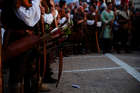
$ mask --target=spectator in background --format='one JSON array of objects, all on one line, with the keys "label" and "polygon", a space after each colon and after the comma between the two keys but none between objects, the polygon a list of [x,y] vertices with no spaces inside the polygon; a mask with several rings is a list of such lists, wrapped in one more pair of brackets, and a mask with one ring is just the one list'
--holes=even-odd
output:
[{"label": "spectator in background", "polygon": [[118,19],[118,15],[117,11],[118,11],[116,7],[114,7],[114,17],[115,17],[113,25],[113,32],[112,30],[113,34],[113,48],[117,51],[115,52],[120,53],[120,46],[119,48],[120,40],[120,30],[119,32],[120,25]]},{"label": "spectator in background", "polygon": [[84,38],[83,27],[84,23],[86,20],[86,18],[84,12],[84,8],[82,6],[78,6],[80,7],[76,10],[78,11],[75,11],[74,18],[74,28],[75,32],[73,40],[74,44],[74,53],[77,54],[82,53],[83,45],[84,47],[83,42],[83,36]]},{"label": "spectator in background", "polygon": [[112,37],[111,32],[112,34],[112,27],[114,19],[114,12],[110,9],[112,9],[112,3],[108,2],[110,3],[107,3],[107,9],[106,9],[102,12],[101,17],[102,20],[104,25],[103,30],[103,53],[110,52],[111,52],[112,46],[111,41]]},{"label": "spectator in background", "polygon": [[67,18],[68,20],[67,15],[67,6],[66,1],[60,1],[59,4],[60,8],[59,12],[60,16],[60,21],[59,22],[61,25],[67,22],[68,21]]},{"label": "spectator in background", "polygon": [[96,50],[96,48],[95,41],[96,43],[95,39],[96,35],[95,37],[96,25],[96,21],[97,23],[96,16],[97,16],[96,11],[96,5],[91,5],[89,11],[87,15],[87,32],[86,30],[87,34],[86,33],[88,41],[86,44],[89,48],[90,51],[88,52],[92,51],[90,52],[95,52]]},{"label": "spectator in background", "polygon": [[122,7],[122,10],[118,11],[119,17],[119,19],[120,29],[119,29],[121,33],[120,35],[121,37],[121,43],[120,41],[121,45],[121,46],[125,51],[127,54],[129,52],[128,47],[128,32],[130,25],[129,26],[131,16],[131,12],[128,10],[128,6],[126,5]]},{"label": "spectator in background", "polygon": [[101,6],[100,7],[101,11],[102,11],[107,8],[107,6],[105,0],[102,0],[101,2]]},{"label": "spectator in background", "polygon": [[88,6],[88,5],[85,1],[83,4],[84,11],[87,12],[89,11]]}]

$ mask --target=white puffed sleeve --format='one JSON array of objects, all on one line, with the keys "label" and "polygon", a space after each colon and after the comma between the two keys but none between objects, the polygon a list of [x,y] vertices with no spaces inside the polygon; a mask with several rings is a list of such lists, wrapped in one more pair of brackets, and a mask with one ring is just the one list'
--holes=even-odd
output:
[{"label": "white puffed sleeve", "polygon": [[53,22],[54,18],[52,14],[51,13],[49,14],[44,14],[44,22],[48,24],[51,24]]},{"label": "white puffed sleeve", "polygon": [[44,22],[48,24],[52,24],[52,23],[55,17],[56,19],[58,15],[58,11],[56,9],[55,12],[56,12],[54,18],[53,16],[50,12],[50,14],[44,14]]},{"label": "white puffed sleeve", "polygon": [[31,27],[35,26],[36,24],[36,22],[37,24],[40,19],[41,13],[39,5],[40,5],[40,0],[32,0],[32,7],[31,7],[28,9],[24,8],[26,7],[20,6],[21,7],[17,10],[17,14],[16,12],[18,18],[25,22],[25,24],[26,24]]}]

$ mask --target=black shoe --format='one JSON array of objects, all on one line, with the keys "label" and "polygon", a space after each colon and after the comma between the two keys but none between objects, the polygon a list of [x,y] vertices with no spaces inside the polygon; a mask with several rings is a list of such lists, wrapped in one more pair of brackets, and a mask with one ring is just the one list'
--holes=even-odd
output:
[{"label": "black shoe", "polygon": [[58,80],[50,77],[48,78],[46,78],[45,83],[56,83],[57,81]]}]

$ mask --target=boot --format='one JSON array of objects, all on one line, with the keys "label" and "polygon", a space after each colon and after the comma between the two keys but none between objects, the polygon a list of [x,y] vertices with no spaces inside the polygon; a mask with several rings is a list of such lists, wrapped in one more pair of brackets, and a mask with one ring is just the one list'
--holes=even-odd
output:
[{"label": "boot", "polygon": [[51,90],[47,87],[49,86],[45,83],[42,83],[40,87],[40,92],[49,92]]}]

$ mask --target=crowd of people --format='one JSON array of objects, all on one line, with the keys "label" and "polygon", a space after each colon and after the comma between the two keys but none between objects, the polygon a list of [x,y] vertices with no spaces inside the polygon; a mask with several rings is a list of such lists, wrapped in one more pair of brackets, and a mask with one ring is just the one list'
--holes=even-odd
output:
[{"label": "crowd of people", "polygon": [[[92,1],[88,3],[80,1],[79,4],[73,3],[67,4],[66,1],[60,0],[60,2],[55,4],[53,0],[34,0],[30,1],[26,0],[3,0],[0,8],[1,15],[0,26],[2,27],[1,31],[2,37],[2,71],[4,79],[4,83],[3,87],[5,92],[2,93],[26,93],[28,92],[33,93],[37,93],[40,91],[48,91],[48,87],[45,83],[55,83],[59,80],[52,78],[53,73],[51,67],[50,69],[50,64],[53,63],[60,52],[62,58],[62,50],[64,54],[67,54],[66,50],[61,48],[64,46],[64,42],[71,42],[72,44],[74,54],[79,54],[95,52],[100,52],[101,49],[105,53],[112,52],[114,49],[118,54],[122,49],[128,53],[130,49],[131,42],[132,36],[134,15],[134,11],[133,4],[127,4],[116,6],[114,2],[96,1]],[[67,22],[68,26],[64,28],[65,32],[63,34],[59,29],[53,33],[51,32],[54,28],[58,28],[66,24]],[[46,36],[46,39],[42,38]]]},{"label": "crowd of people", "polygon": [[70,4],[65,7],[66,10],[71,10],[70,13],[70,18],[74,25],[73,26],[72,35],[71,35],[73,40],[74,46],[74,53],[76,54],[83,53],[96,52],[100,50],[103,50],[103,53],[111,52],[115,51],[119,54],[121,50],[123,50],[128,53],[131,49],[133,34],[133,30],[135,29],[134,22],[135,18],[134,7],[132,3],[131,2],[122,4],[123,5],[117,5],[113,2],[97,1],[92,0],[92,2],[88,3],[80,1],[80,3],[79,4],[73,3]]},{"label": "crowd of people", "polygon": [[[4,5],[0,7],[0,31],[2,36],[1,40],[3,44],[0,44],[1,48],[1,52],[2,56],[0,56],[2,60],[0,62],[0,81],[1,79],[0,84],[0,89],[1,93],[38,93],[41,91],[49,91],[47,84],[50,83],[55,83],[59,84],[60,76],[56,79],[52,78],[53,72],[50,66],[52,62],[56,62],[55,61],[58,56],[61,64],[63,56],[62,53],[63,42],[65,41],[68,31],[64,29],[69,29],[69,25],[70,19],[69,14],[70,10],[68,11],[65,10],[66,6],[66,2],[62,1],[59,6],[55,5],[54,0],[34,0],[30,1],[26,0],[2,0],[1,2],[0,0],[0,5]],[[60,73],[61,75],[61,70]]]}]

